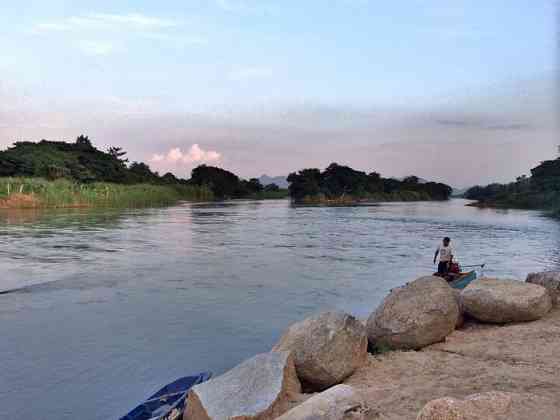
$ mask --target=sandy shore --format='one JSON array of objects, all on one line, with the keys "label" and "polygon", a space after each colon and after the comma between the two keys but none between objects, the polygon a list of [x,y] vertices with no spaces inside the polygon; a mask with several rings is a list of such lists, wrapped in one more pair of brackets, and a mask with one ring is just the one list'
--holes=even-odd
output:
[{"label": "sandy shore", "polygon": [[498,326],[469,322],[448,336],[445,342],[429,346],[419,351],[398,351],[375,355],[369,355],[367,363],[344,382],[355,387],[363,393],[371,410],[368,414],[367,419],[416,419],[417,414],[428,401],[445,396],[461,398],[478,392],[495,391],[526,392],[550,398],[557,402],[560,414],[560,308],[556,307],[542,319],[534,322]]}]

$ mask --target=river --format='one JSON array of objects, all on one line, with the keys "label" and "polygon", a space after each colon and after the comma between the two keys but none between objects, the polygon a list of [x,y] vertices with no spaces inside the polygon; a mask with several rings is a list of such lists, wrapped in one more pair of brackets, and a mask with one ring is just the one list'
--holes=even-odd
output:
[{"label": "river", "polygon": [[181,376],[205,370],[220,373],[255,353],[269,350],[289,323],[321,310],[338,309],[366,318],[391,288],[433,271],[432,259],[435,248],[443,236],[452,237],[462,264],[487,263],[486,274],[523,279],[529,271],[560,268],[560,223],[533,211],[479,209],[465,206],[465,201],[402,203],[349,207],[292,207],[287,200],[195,204],[187,203],[167,208],[131,210],[96,210],[18,211],[0,212],[0,291],[11,291],[0,295],[0,418],[50,419],[117,419],[158,387]]}]

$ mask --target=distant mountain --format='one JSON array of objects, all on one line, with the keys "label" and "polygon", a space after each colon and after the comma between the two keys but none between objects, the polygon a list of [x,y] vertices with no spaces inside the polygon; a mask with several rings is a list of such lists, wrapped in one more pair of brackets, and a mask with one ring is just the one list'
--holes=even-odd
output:
[{"label": "distant mountain", "polygon": [[276,184],[278,187],[283,188],[288,188],[289,184],[285,176],[281,176],[271,177],[265,174],[263,174],[259,179],[260,183],[263,185]]},{"label": "distant mountain", "polygon": [[464,195],[467,192],[468,188],[453,188],[452,197],[460,197]]}]

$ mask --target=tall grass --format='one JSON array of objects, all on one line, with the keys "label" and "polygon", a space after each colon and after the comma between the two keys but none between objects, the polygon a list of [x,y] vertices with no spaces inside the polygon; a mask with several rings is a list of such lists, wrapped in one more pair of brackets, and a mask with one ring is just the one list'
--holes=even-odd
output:
[{"label": "tall grass", "polygon": [[[212,193],[208,188],[188,185],[167,185],[137,184],[131,185],[107,183],[96,183],[80,184],[64,179],[52,181],[40,178],[0,178],[0,199],[9,201],[19,194],[31,199],[34,207],[137,207],[167,205],[182,200],[209,200],[213,199]],[[17,207],[17,200],[12,200],[11,206]],[[22,206],[29,205],[29,201],[23,204]]]}]

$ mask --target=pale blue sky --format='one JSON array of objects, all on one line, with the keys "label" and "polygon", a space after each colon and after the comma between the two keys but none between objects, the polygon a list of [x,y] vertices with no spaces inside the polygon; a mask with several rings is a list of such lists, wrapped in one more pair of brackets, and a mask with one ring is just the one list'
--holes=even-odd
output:
[{"label": "pale blue sky", "polygon": [[[0,117],[0,144],[7,145],[16,137],[68,137],[84,130],[100,144],[122,143],[135,158],[148,160],[178,147],[184,152],[197,143],[204,150],[216,150],[221,156],[220,163],[249,177],[263,170],[275,175],[307,166],[320,166],[337,159],[360,167],[380,165],[375,158],[365,162],[360,147],[415,142],[467,142],[468,134],[448,132],[451,120],[456,128],[472,129],[472,120],[488,120],[485,125],[521,124],[535,129],[547,123],[532,121],[544,104],[553,105],[551,89],[556,72],[556,2],[551,0],[430,1],[426,0],[392,1],[354,0],[310,1],[203,0],[164,1],[3,1],[0,7],[0,94],[5,98]],[[495,116],[496,107],[506,109],[522,96],[535,108],[518,110],[515,121],[508,115]],[[538,161],[547,149],[543,149],[518,165],[504,169],[496,178],[506,178]],[[496,130],[492,142],[521,142],[519,130]],[[424,169],[423,175],[444,178],[451,174],[400,163],[394,174]],[[425,119],[433,122],[430,133],[418,139],[417,123]],[[172,168],[182,176],[194,161],[172,161]],[[312,150],[320,145],[331,148],[318,156]],[[264,163],[271,152],[285,158]],[[466,184],[476,180],[465,177],[452,182]],[[299,148],[304,159],[290,159]],[[438,126],[447,134],[438,137]],[[255,167],[253,159],[263,163]]]}]

